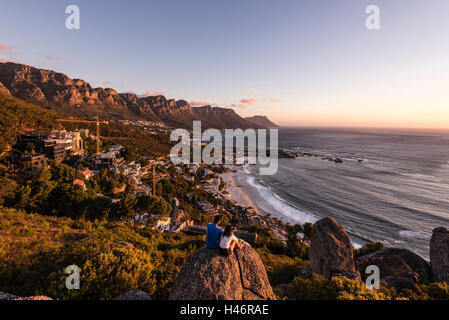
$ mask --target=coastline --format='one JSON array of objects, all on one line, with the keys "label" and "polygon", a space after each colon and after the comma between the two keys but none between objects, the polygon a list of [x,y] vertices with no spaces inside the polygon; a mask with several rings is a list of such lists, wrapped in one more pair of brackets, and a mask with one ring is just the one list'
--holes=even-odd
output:
[{"label": "coastline", "polygon": [[[228,172],[219,175],[226,184],[226,189],[229,193],[234,203],[243,207],[250,207],[254,209],[256,215],[265,218],[271,217],[285,224],[303,224],[307,222],[314,223],[320,219],[297,208],[278,196],[268,187],[261,185],[245,166],[227,165]],[[363,239],[348,232],[348,233],[355,248],[359,248],[363,246],[365,242]]]},{"label": "coastline", "polygon": [[306,222],[316,222],[319,218],[302,211],[287,202],[275,194],[269,187],[263,186],[251,172],[247,168],[247,166],[239,166],[231,165],[227,167],[229,171],[220,176],[226,184],[226,189],[229,193],[233,202],[244,207],[252,207],[257,215],[264,217],[270,216],[276,218],[284,223],[297,224],[295,223],[303,224]]},{"label": "coastline", "polygon": [[250,186],[246,184],[242,183],[242,179],[238,179],[237,174],[241,173],[242,168],[232,165],[227,166],[228,171],[226,173],[220,174],[220,176],[226,184],[226,191],[228,191],[231,196],[232,201],[237,205],[244,207],[251,207],[255,209],[255,213],[263,217],[271,213],[265,211],[257,205],[257,203],[253,197],[251,197],[249,190]]}]

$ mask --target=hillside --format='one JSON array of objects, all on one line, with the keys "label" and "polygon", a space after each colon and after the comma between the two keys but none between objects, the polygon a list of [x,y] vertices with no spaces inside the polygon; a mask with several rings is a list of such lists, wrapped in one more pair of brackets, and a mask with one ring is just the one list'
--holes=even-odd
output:
[{"label": "hillside", "polygon": [[62,116],[55,112],[21,100],[8,95],[0,94],[0,153],[4,151],[16,138],[16,130],[37,129],[55,129],[58,125],[55,119]]},{"label": "hillside", "polygon": [[23,100],[41,105],[59,112],[75,116],[99,116],[105,119],[115,120],[120,119],[162,121],[175,126],[186,127],[191,127],[193,120],[201,120],[204,127],[211,127],[220,129],[229,128],[251,128],[258,124],[254,122],[249,122],[241,117],[231,109],[207,106],[199,107],[193,107],[186,101],[182,100],[166,99],[163,95],[140,98],[136,95],[131,93],[120,93],[110,88],[94,88],[84,80],[70,78],[64,74],[53,71],[38,69],[31,66],[8,62],[0,64],[0,92],[8,93]]},{"label": "hillside", "polygon": [[258,126],[269,128],[277,128],[281,127],[271,121],[265,116],[252,116],[254,117],[249,117],[243,118],[247,121],[253,123]]},{"label": "hillside", "polygon": [[[8,148],[16,139],[16,130],[31,130],[64,128],[69,130],[73,130],[77,128],[84,128],[95,129],[91,126],[80,123],[58,123],[55,119],[62,118],[69,118],[68,115],[56,112],[5,94],[0,93],[0,129],[0,154]],[[122,145],[126,148],[144,155],[164,155],[168,154],[171,148],[171,144],[167,136],[149,136],[147,133],[140,129],[116,123],[111,123],[101,128],[101,134],[105,139]]]}]

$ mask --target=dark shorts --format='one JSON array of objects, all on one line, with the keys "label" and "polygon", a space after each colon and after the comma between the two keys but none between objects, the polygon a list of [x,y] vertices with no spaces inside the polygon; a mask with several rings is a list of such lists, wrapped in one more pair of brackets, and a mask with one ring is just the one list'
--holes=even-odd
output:
[{"label": "dark shorts", "polygon": [[220,247],[218,248],[220,253],[224,256],[229,256],[231,254],[231,250],[229,248],[225,249],[224,249]]}]

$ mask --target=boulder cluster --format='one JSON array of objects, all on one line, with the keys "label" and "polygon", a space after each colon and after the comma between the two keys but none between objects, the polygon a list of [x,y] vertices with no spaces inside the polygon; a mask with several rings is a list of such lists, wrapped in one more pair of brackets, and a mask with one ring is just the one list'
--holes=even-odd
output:
[{"label": "boulder cluster", "polygon": [[354,259],[353,251],[349,237],[341,225],[333,218],[327,217],[317,221],[313,227],[309,255],[310,263],[301,273],[301,277],[309,277],[313,272],[328,278],[336,276],[344,276],[351,279],[358,279],[364,282],[368,276],[366,272],[367,266],[374,265],[379,268],[380,276],[380,281],[385,283],[389,287],[400,289],[406,288],[413,289],[418,280],[422,280],[449,283],[449,231],[444,228],[436,228],[433,232],[430,244],[430,264],[421,257],[407,249],[391,248],[386,248]]}]

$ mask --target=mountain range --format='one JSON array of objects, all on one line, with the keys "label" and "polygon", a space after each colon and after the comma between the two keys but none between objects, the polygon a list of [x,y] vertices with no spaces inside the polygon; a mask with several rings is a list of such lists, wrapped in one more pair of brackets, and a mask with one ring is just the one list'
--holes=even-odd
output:
[{"label": "mountain range", "polygon": [[168,99],[162,95],[144,97],[140,97],[132,93],[119,93],[115,90],[110,88],[93,88],[88,82],[78,79],[71,79],[67,75],[53,71],[40,69],[31,66],[9,62],[0,63],[0,92],[9,94],[17,98],[63,113],[75,116],[91,117],[96,116],[108,120],[117,120],[121,119],[136,120],[162,121],[174,126],[191,127],[193,120],[201,120],[203,127],[222,129],[227,128],[259,128],[278,127],[265,117],[259,116],[247,118],[242,118],[232,109],[211,106],[193,107],[185,100]]}]

